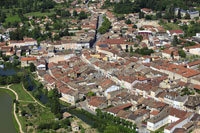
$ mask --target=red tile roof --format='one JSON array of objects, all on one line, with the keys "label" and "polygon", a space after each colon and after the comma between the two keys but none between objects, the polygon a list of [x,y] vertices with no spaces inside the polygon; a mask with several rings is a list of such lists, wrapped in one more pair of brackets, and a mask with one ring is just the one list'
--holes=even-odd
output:
[{"label": "red tile roof", "polygon": [[22,56],[21,61],[33,61],[38,59],[35,57],[23,57]]},{"label": "red tile roof", "polygon": [[187,64],[191,67],[192,66],[199,65],[200,64],[200,60],[197,60],[199,61],[195,61]]},{"label": "red tile roof", "polygon": [[151,112],[151,115],[155,115],[154,116],[160,113],[160,111],[155,110]]},{"label": "red tile roof", "polygon": [[126,44],[127,43],[124,38],[119,38],[121,39],[108,39],[104,41],[105,43],[110,44]]},{"label": "red tile roof", "polygon": [[170,34],[176,33],[177,34],[181,34],[185,33],[181,30],[169,30]]},{"label": "red tile roof", "polygon": [[95,97],[91,97],[90,102],[89,100],[88,104],[95,107],[98,107],[102,104],[106,102],[106,98],[105,97],[101,97],[93,96]]},{"label": "red tile roof", "polygon": [[128,104],[124,104],[119,106],[109,108],[104,111],[110,112],[116,114],[119,112],[119,111],[132,106],[132,104],[130,103],[126,103]]},{"label": "red tile roof", "polygon": [[195,85],[194,88],[200,90],[200,85]]}]

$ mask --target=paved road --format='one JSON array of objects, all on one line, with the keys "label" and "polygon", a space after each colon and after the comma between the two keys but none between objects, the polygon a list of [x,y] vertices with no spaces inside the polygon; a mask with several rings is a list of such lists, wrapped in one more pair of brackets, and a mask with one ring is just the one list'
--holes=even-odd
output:
[{"label": "paved road", "polygon": [[[98,26],[97,28],[98,30],[101,26],[103,22],[103,15],[101,14],[97,17],[99,17],[99,19],[97,23],[98,23]],[[93,45],[92,47],[95,49],[96,47],[96,42],[100,40],[102,35],[97,32],[96,37],[96,41]],[[92,16],[93,16],[93,15],[95,12],[93,10],[89,9],[88,2],[89,4],[89,0],[88,0],[86,4],[86,8],[90,11]]]},{"label": "paved road", "polygon": [[[99,29],[101,26],[103,22],[103,15],[101,14],[97,17],[99,17],[98,21],[98,25],[97,29]],[[94,50],[96,47],[96,43],[97,42],[100,40],[101,40],[102,35],[98,32],[97,31],[96,38],[96,42],[95,43],[93,45]]]}]

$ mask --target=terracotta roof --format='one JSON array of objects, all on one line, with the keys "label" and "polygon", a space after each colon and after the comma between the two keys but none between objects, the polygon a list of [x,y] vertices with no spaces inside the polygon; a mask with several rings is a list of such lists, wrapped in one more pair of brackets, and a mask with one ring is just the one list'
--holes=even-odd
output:
[{"label": "terracotta roof", "polygon": [[110,44],[126,44],[127,43],[124,38],[119,38],[121,39],[108,39],[104,41],[105,43]]},{"label": "terracotta roof", "polygon": [[21,61],[30,61],[37,60],[37,58],[35,57],[23,57],[22,56]]},{"label": "terracotta roof", "polygon": [[171,55],[171,52],[173,52],[174,56],[179,56],[178,51],[179,50],[173,49],[167,49],[161,52]]},{"label": "terracotta roof", "polygon": [[117,114],[117,116],[122,118],[127,119],[131,114],[132,113],[124,110],[120,110]]},{"label": "terracotta roof", "polygon": [[153,10],[146,8],[142,8],[141,10],[148,12],[151,12]]},{"label": "terracotta roof", "polygon": [[124,104],[119,106],[109,108],[104,111],[110,112],[116,114],[119,112],[119,111],[132,106],[132,104],[130,103],[126,103],[128,104]]},{"label": "terracotta roof", "polygon": [[185,67],[181,65],[177,65],[173,64],[165,63],[166,64],[158,65],[153,66],[157,68],[157,69],[161,69],[176,73],[182,76],[187,78],[195,76],[200,74],[200,71],[195,70],[187,68],[185,68]]},{"label": "terracotta roof", "polygon": [[169,30],[170,34],[176,33],[177,34],[181,34],[185,33],[181,30]]},{"label": "terracotta roof", "polygon": [[96,107],[98,107],[102,104],[106,102],[106,98],[104,97],[99,97],[93,96],[95,97],[92,97],[88,103],[90,105]]},{"label": "terracotta roof", "polygon": [[195,85],[194,88],[200,90],[200,85]]},{"label": "terracotta roof", "polygon": [[160,111],[157,111],[155,110],[150,113],[152,115],[156,115],[160,113]]},{"label": "terracotta roof", "polygon": [[199,61],[195,61],[187,64],[191,67],[192,66],[199,65],[200,64],[200,60],[197,60]]},{"label": "terracotta roof", "polygon": [[75,92],[77,91],[71,89],[66,86],[64,86],[60,88],[59,91],[64,94],[67,94],[72,96],[76,94]]},{"label": "terracotta roof", "polygon": [[187,118],[182,118],[180,119],[179,120],[175,122],[170,124],[170,125],[165,128],[166,129],[170,130],[175,126]]},{"label": "terracotta roof", "polygon": [[37,41],[32,38],[24,38],[25,43],[26,42],[35,41]]}]

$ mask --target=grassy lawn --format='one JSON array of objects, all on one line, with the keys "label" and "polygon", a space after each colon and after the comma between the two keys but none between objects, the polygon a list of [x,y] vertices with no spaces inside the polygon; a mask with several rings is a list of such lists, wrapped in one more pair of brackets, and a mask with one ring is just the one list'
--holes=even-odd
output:
[{"label": "grassy lawn", "polygon": [[43,13],[39,12],[33,12],[25,14],[26,17],[31,16],[39,17],[44,16],[48,16],[54,14],[54,12],[48,12],[50,13],[46,12]]},{"label": "grassy lawn", "polygon": [[14,100],[16,98],[14,93],[9,90],[8,90],[1,88],[0,87],[0,92],[3,91],[1,92],[5,92],[8,93]]},{"label": "grassy lawn", "polygon": [[20,84],[15,84],[11,86],[11,90],[12,88],[15,92],[16,90],[16,92],[18,95],[19,96],[19,100],[28,101],[33,101],[33,99],[26,93],[22,87],[22,85]]},{"label": "grassy lawn", "polygon": [[16,16],[8,16],[6,19],[6,23],[11,22],[11,23],[14,22],[20,22],[21,20],[18,15],[14,15]]},{"label": "grassy lawn", "polygon": [[[25,105],[21,106],[21,110],[22,109],[27,113],[32,115],[32,117],[23,117],[22,119],[25,125],[26,124],[31,125],[33,124],[35,126],[39,125],[41,123],[49,123],[50,121],[54,121],[55,117],[56,116],[52,113],[51,112],[49,108],[47,108],[45,109],[36,104],[34,104],[35,108],[34,111],[32,111],[27,107],[28,103],[27,105],[23,104]],[[35,130],[37,130],[36,128]]]},{"label": "grassy lawn", "polygon": [[64,105],[65,106],[70,107],[72,105],[68,103],[61,100],[59,100],[60,104]]},{"label": "grassy lawn", "polygon": [[12,110],[12,116],[15,128],[18,133],[19,131],[19,127],[17,122],[14,116],[14,112]]},{"label": "grassy lawn", "polygon": [[[21,113],[18,113],[18,117],[20,121],[20,122],[22,125],[24,131],[28,131],[30,130],[27,126],[27,124],[30,128],[31,126],[37,133],[37,129],[35,129],[35,126],[39,125],[41,123],[47,123],[54,120],[55,119],[55,115],[52,113],[51,112],[49,108],[47,108],[45,109],[38,105],[39,104],[33,103],[34,104],[30,103],[24,103],[20,102],[18,107],[19,107],[20,112],[22,111],[22,110],[26,112],[26,113],[32,115],[30,116],[20,116],[20,114]],[[33,111],[32,109],[31,111],[29,107],[27,106],[30,104],[32,104],[34,107]]]},{"label": "grassy lawn", "polygon": [[17,116],[22,126],[22,130],[25,131],[26,129],[26,125],[25,118],[21,116],[20,117],[18,112],[17,115]]},{"label": "grassy lawn", "polygon": [[51,112],[49,109],[45,109],[40,113],[38,114],[40,119],[38,119],[39,121],[37,122],[47,122],[55,119],[55,115],[52,113]]},{"label": "grassy lawn", "polygon": [[166,23],[168,24],[163,24],[163,27],[167,30],[179,30],[181,28],[177,25],[172,23]]}]

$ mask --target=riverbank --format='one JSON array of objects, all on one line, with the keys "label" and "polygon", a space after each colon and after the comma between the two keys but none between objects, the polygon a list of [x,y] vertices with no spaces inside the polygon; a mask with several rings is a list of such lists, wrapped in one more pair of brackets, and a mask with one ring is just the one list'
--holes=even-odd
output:
[{"label": "riverbank", "polygon": [[20,107],[26,105],[28,105],[30,103],[34,104],[36,103],[44,108],[47,108],[39,102],[28,92],[26,90],[23,86],[22,84],[14,84],[12,85],[2,86],[0,87],[0,91],[4,92],[10,95],[12,98],[14,102],[13,105],[13,112],[12,110],[14,124],[17,131],[17,132],[24,133],[25,130],[26,132],[26,125],[25,121],[27,121],[21,115],[22,109],[19,110]]},{"label": "riverbank", "polygon": [[0,113],[0,131],[3,133],[18,133],[19,131],[17,130],[18,126],[18,125],[15,119],[13,109],[13,99],[7,92],[3,91],[0,89],[1,90],[0,93],[0,108],[1,106]]},{"label": "riverbank", "polygon": [[[15,127],[17,131],[17,132],[24,133],[22,129],[22,125],[21,124],[16,113],[16,102],[14,102],[13,106],[12,117],[13,115],[13,120]],[[0,88],[1,90],[2,91],[8,94],[12,97],[13,100],[18,100],[18,95],[15,91],[10,88],[10,86],[5,87],[7,88]]]}]

